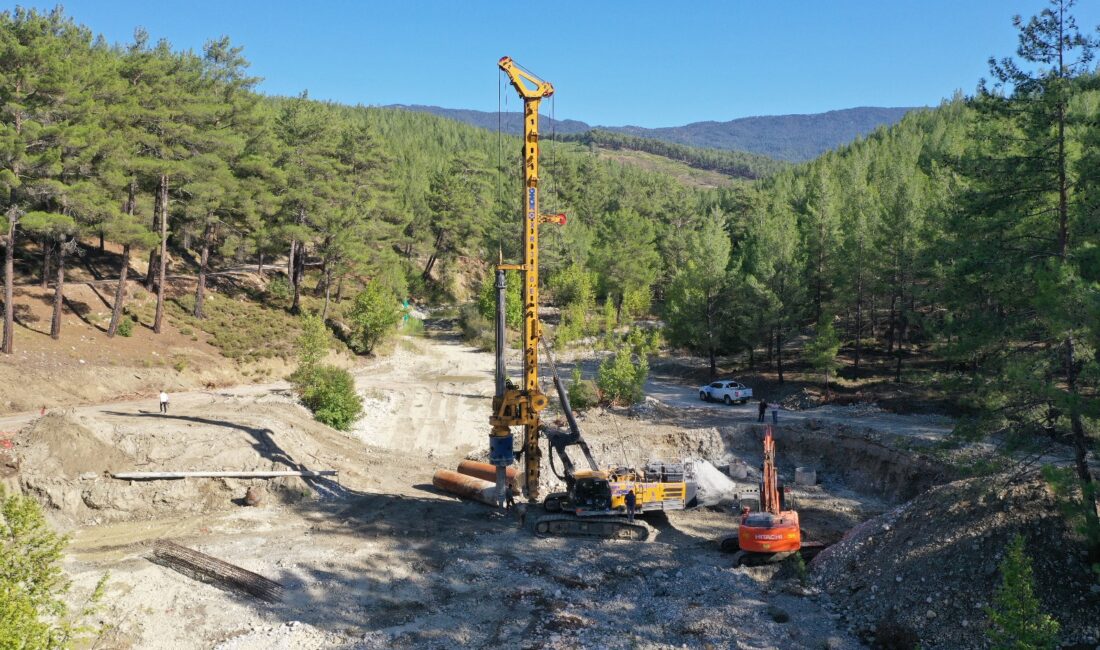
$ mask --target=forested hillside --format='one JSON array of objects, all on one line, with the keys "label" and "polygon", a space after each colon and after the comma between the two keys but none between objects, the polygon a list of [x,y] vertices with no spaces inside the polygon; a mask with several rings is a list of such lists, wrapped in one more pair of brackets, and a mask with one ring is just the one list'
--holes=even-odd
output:
[{"label": "forested hillside", "polygon": [[696,147],[705,147],[749,152],[781,160],[796,162],[807,161],[832,149],[844,145],[881,127],[894,124],[914,108],[859,107],[814,114],[746,117],[723,122],[707,121],[672,127],[648,128],[631,126],[603,128],[636,136]]},{"label": "forested hillside", "polygon": [[[689,146],[601,129],[592,129],[586,124],[572,120],[556,120],[540,114],[540,131],[546,140],[578,143],[611,151],[635,151],[648,153],[684,163],[692,168],[716,172],[731,178],[757,179],[784,168],[785,164],[767,156],[743,152]],[[496,132],[514,135],[522,134],[522,113],[513,112],[491,113],[434,107],[393,105],[382,108],[436,115]]]},{"label": "forested hillside", "polygon": [[[209,270],[228,264],[278,262],[289,270],[291,312],[300,312],[305,281],[327,315],[331,303],[369,283],[381,284],[394,296],[451,297],[463,273],[457,262],[495,258],[498,247],[510,256],[520,245],[516,236],[519,188],[518,141],[436,117],[396,110],[355,108],[297,98],[265,98],[255,93],[241,51],[225,39],[210,42],[202,53],[180,52],[139,32],[133,44],[110,47],[57,11],[48,14],[19,10],[2,17],[4,142],[2,187],[5,203],[5,352],[13,350],[15,270],[51,279],[56,287],[52,336],[61,336],[65,268],[90,237],[120,245],[119,278],[149,258],[146,286],[158,292],[152,327],[159,332],[165,311],[166,266],[193,263],[198,282],[185,308],[202,319]],[[600,292],[621,304],[625,295],[644,307],[653,282],[682,257],[687,227],[702,220],[704,197],[667,176],[601,160],[578,144],[546,143],[543,164],[544,206],[570,212],[570,227],[547,233],[544,263],[549,277],[570,262],[604,269],[596,260],[612,260],[599,278]],[[107,334],[114,337],[125,310],[125,282],[119,282]],[[638,245],[646,252],[635,261],[625,252]]]},{"label": "forested hillside", "polygon": [[786,167],[786,164],[765,156],[736,151],[692,147],[646,138],[598,129],[594,129],[579,134],[559,136],[561,140],[568,142],[578,142],[589,146],[613,150],[627,150],[644,152],[683,162],[693,168],[714,171],[734,178],[757,179],[769,176]]},{"label": "forested hillside", "polygon": [[[633,126],[591,126],[579,120],[558,120],[546,115],[540,116],[540,127],[546,133],[576,136],[592,131],[604,132],[593,137],[606,139],[609,132],[644,140],[698,148],[729,150],[741,155],[752,155],[792,162],[807,161],[831,149],[844,145],[881,127],[895,124],[913,108],[860,107],[812,114],[745,117],[723,122],[706,121],[671,127],[650,128]],[[494,131],[499,129],[516,136],[522,132],[522,113],[506,110],[501,113],[417,105],[393,105],[392,108],[430,113]]]},{"label": "forested hillside", "polygon": [[[394,104],[382,107],[430,114],[447,118],[495,132],[499,129],[507,134],[520,136],[523,130],[523,115],[522,110],[503,109],[500,113],[465,109],[454,109],[435,106]],[[540,131],[545,134],[578,134],[590,130],[591,126],[583,121],[567,119],[556,119],[548,115],[540,114],[539,119]],[[505,101],[516,101],[505,96]]]}]

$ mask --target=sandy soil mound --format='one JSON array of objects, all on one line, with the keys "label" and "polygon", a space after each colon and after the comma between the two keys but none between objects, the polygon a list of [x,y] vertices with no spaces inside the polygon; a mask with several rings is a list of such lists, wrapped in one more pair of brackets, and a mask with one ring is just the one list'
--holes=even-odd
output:
[{"label": "sandy soil mound", "polygon": [[219,501],[229,501],[229,495],[224,484],[179,481],[148,483],[129,483],[108,478],[110,472],[144,468],[134,456],[103,440],[69,414],[51,413],[21,432],[17,442],[20,458],[20,485],[25,492],[36,496],[49,510],[52,519],[61,525],[91,523],[148,517],[159,511],[192,512],[212,509]]},{"label": "sandy soil mound", "polygon": [[85,473],[118,472],[131,467],[134,461],[131,457],[98,439],[93,433],[62,413],[52,412],[36,421],[24,435],[24,442],[29,444],[23,460],[35,473],[55,476],[59,478],[76,479]]},{"label": "sandy soil mound", "polygon": [[[302,408],[269,395],[261,398],[239,398],[226,403],[174,410],[167,416],[139,409],[115,410],[107,407],[94,414],[51,413],[24,429],[16,438],[15,451],[19,458],[19,486],[47,506],[54,521],[62,526],[143,519],[167,515],[177,516],[238,507],[250,485],[268,491],[275,503],[285,503],[316,495],[326,497],[342,494],[347,484],[370,485],[363,472],[375,458],[360,458],[359,462],[348,462],[352,454],[363,449],[360,443],[311,420]],[[201,479],[125,481],[110,478],[109,473],[125,470],[148,471],[190,471],[203,470],[250,471],[338,469],[339,481],[286,478],[267,480]]]},{"label": "sandy soil mound", "polygon": [[1088,565],[1083,542],[1066,527],[1054,498],[1039,477],[1008,485],[1005,478],[980,478],[951,483],[932,489],[909,503],[854,528],[845,539],[820,554],[810,566],[816,583],[826,591],[836,608],[866,641],[874,640],[876,630],[918,635],[921,648],[984,648],[987,621],[983,608],[989,604],[1001,578],[999,567],[1006,546],[1016,534],[1023,534],[1033,564],[1037,593],[1046,609],[1062,623],[1062,643],[1092,648],[1100,639],[1100,625],[1095,614],[1100,611],[1100,588]]}]

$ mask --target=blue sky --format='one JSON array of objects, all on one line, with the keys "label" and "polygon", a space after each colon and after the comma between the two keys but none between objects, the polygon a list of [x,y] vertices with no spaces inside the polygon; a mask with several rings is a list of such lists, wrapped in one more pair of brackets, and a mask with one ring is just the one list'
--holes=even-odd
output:
[{"label": "blue sky", "polygon": [[[1045,0],[732,0],[712,2],[601,1],[511,2],[445,1],[257,0],[69,0],[64,7],[71,16],[113,42],[127,42],[138,25],[181,48],[200,49],[205,39],[225,35],[244,48],[254,74],[265,78],[259,89],[270,94],[295,94],[307,88],[312,97],[372,105],[398,103],[497,110],[497,58],[507,54],[557,87],[555,116],[608,125],[670,126],[701,120],[727,120],[743,116],[815,112],[858,106],[932,106],[958,89],[970,93],[987,70],[987,57],[1013,54],[1017,43],[1011,15],[1030,16],[1045,7]],[[1100,1],[1083,0],[1075,10],[1080,25],[1091,31],[1100,23]],[[24,6],[51,8],[55,2],[25,2]],[[508,91],[508,108],[515,110],[518,102]]]}]

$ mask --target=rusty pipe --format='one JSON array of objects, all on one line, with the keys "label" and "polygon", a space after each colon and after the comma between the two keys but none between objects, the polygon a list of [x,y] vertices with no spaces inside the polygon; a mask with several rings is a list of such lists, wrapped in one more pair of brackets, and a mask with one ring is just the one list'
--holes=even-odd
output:
[{"label": "rusty pipe", "polygon": [[436,488],[454,495],[496,507],[498,506],[496,499],[496,487],[495,483],[449,470],[437,470],[433,476],[432,484]]},{"label": "rusty pipe", "polygon": [[[496,482],[497,467],[491,464],[470,460],[464,460],[458,465],[457,469],[458,473],[488,481]],[[507,486],[514,494],[518,493],[516,481],[518,472],[514,467],[506,467]]]}]

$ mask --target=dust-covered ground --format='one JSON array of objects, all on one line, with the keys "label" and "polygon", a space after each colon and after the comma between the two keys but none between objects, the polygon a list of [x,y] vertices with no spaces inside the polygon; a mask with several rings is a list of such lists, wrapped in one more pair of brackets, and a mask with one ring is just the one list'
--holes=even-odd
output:
[{"label": "dust-covered ground", "polygon": [[[440,494],[430,486],[432,473],[484,450],[493,358],[445,336],[404,341],[394,355],[357,369],[357,384],[366,399],[364,418],[347,435],[316,424],[280,385],[176,395],[166,417],[150,402],[126,402],[58,411],[23,425],[0,478],[40,498],[57,524],[74,532],[65,568],[74,576],[78,598],[107,570],[111,575],[102,620],[111,624],[104,647],[173,648],[443,648],[464,647],[577,648],[852,648],[860,646],[857,627],[795,565],[736,569],[714,541],[737,530],[730,508],[698,509],[648,520],[655,533],[646,543],[537,538],[524,529],[519,517]],[[857,410],[848,426],[810,418],[781,422],[776,432],[781,474],[790,479],[796,464],[817,467],[820,484],[793,492],[808,536],[832,543],[854,526],[951,477],[934,460],[897,447],[860,426]],[[702,458],[753,478],[760,459],[760,428],[748,417],[650,402],[636,409],[595,409],[581,416],[581,425],[601,462],[638,464],[651,459]],[[170,539],[281,582],[287,590],[283,603],[268,604],[191,579],[147,560],[156,539]],[[337,469],[339,479],[254,481],[197,479],[143,483],[113,480],[105,470]],[[243,506],[244,492],[253,484],[264,489],[260,506]]]}]

